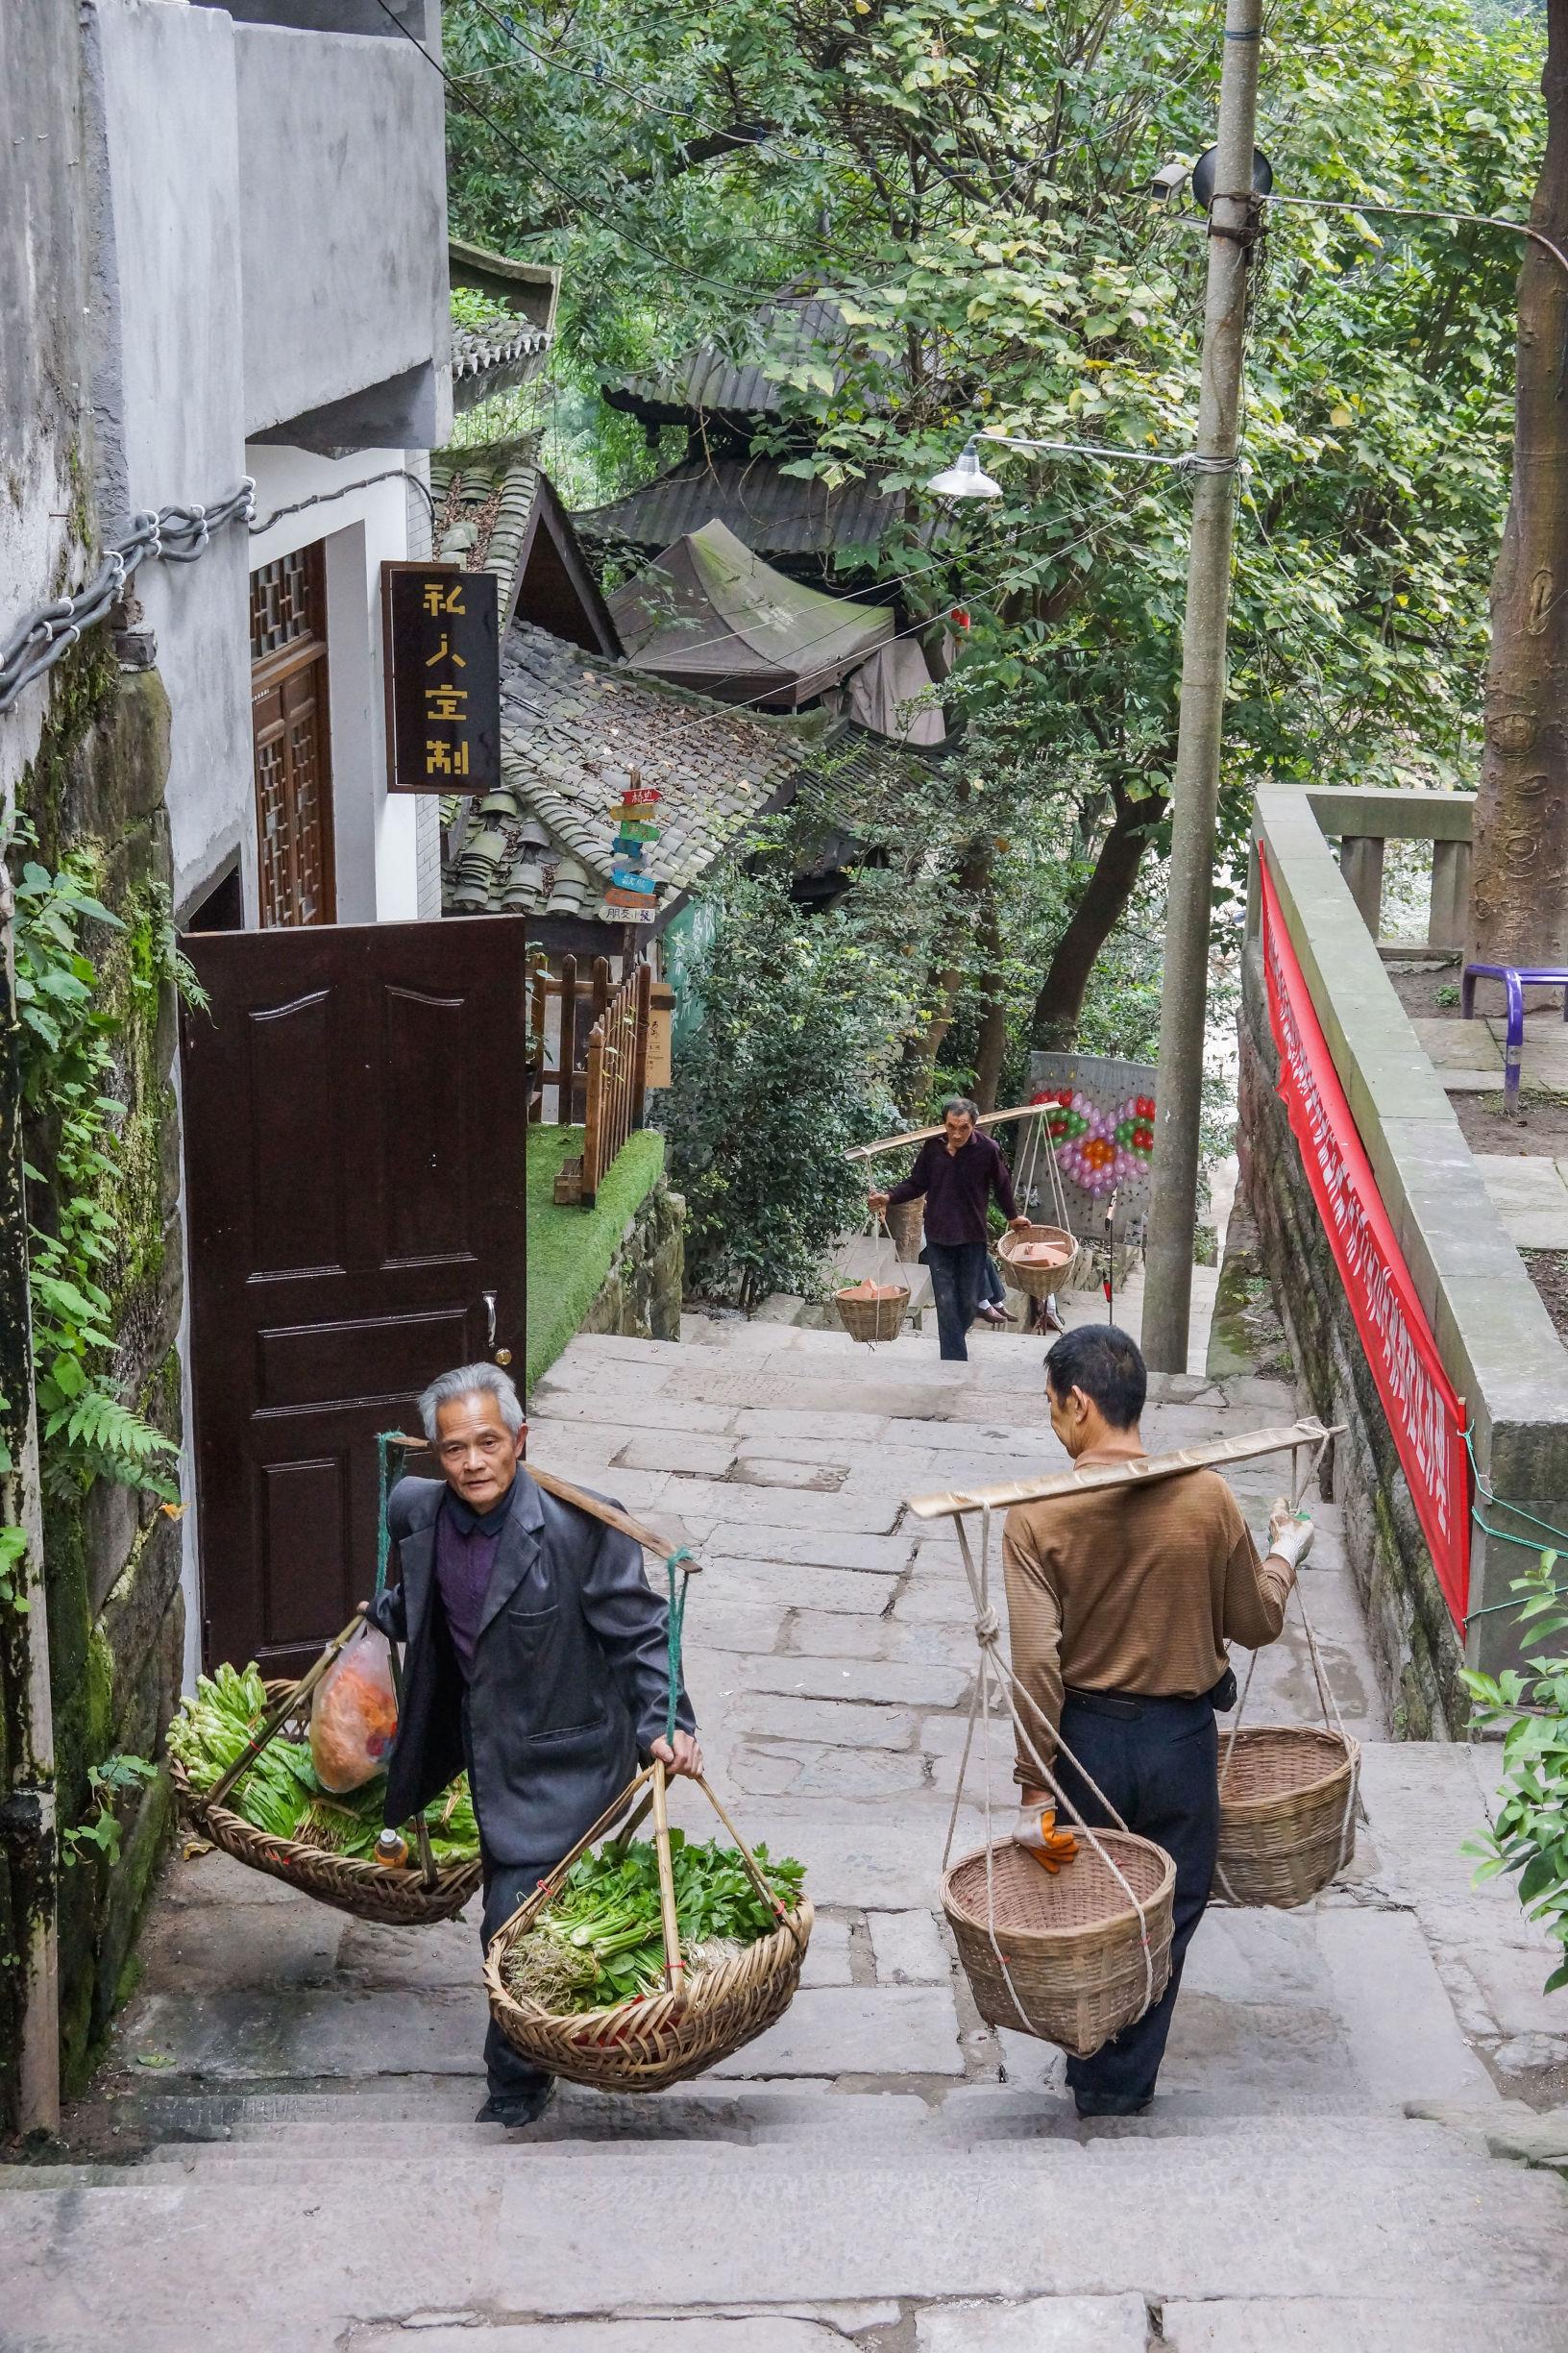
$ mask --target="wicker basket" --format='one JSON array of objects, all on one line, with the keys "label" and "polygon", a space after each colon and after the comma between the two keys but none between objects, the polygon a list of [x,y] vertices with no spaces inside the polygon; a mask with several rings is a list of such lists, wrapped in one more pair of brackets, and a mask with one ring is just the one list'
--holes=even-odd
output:
[{"label": "wicker basket", "polygon": [[[395,1869],[368,1859],[353,1858],[267,1833],[226,1805],[214,1805],[192,1787],[183,1765],[170,1757],[171,1777],[181,1814],[192,1829],[241,1863],[285,1882],[306,1895],[361,1920],[380,1924],[416,1925],[447,1919],[458,1913],[480,1883],[480,1859],[438,1871],[434,1885],[428,1887],[419,1867]],[[296,1687],[288,1680],[272,1680],[265,1684],[269,1701],[278,1702]]]},{"label": "wicker basket", "polygon": [[911,1296],[909,1288],[902,1287],[886,1287],[892,1294],[881,1298],[870,1298],[850,1287],[835,1292],[835,1305],[845,1328],[853,1340],[864,1342],[884,1342],[895,1339],[901,1331]]},{"label": "wicker basket", "polygon": [[980,2015],[992,2025],[1035,2034],[1082,2058],[1090,2055],[1159,1998],[1168,1981],[1175,1866],[1164,1850],[1131,1833],[1105,1829],[1094,1836],[1143,1904],[1148,1935],[1147,1961],[1139,1915],[1100,1853],[1081,1834],[1077,1858],[1053,1876],[1026,1851],[1007,1841],[992,1848],[996,1941],[1007,1967],[1000,1969],[991,1937],[985,1848],[958,1860],[943,1877],[943,1900]]},{"label": "wicker basket", "polygon": [[1332,1880],[1353,1855],[1360,1755],[1359,1743],[1341,1732],[1304,1727],[1243,1728],[1222,1740],[1220,1765],[1220,1836],[1214,1886],[1218,1897],[1237,1905],[1289,1907],[1303,1903]]},{"label": "wicker basket", "polygon": [[884,1221],[887,1231],[894,1242],[897,1259],[903,1262],[918,1262],[923,1243],[923,1201],[919,1198],[890,1206],[884,1213]]},{"label": "wicker basket", "polygon": [[[1007,1279],[1013,1287],[1037,1299],[1052,1296],[1069,1282],[1078,1247],[1072,1236],[1063,1227],[1034,1223],[1026,1233],[1011,1233],[1003,1237],[997,1248]],[[1019,1244],[1055,1244],[1066,1253],[1059,1265],[1019,1263],[1015,1254]]]},{"label": "wicker basket", "polygon": [[702,2072],[762,2033],[784,2014],[796,1990],[813,1920],[813,1906],[804,1899],[774,1932],[754,1942],[731,1960],[691,1977],[678,1993],[663,1992],[588,2013],[558,2015],[512,1993],[503,1979],[504,1959],[529,1928],[516,1915],[493,1939],[483,1966],[492,2016],[510,2046],[533,2064],[577,2084],[625,2093],[654,2092]]},{"label": "wicker basket", "polygon": [[[787,2009],[797,1987],[814,1918],[809,1900],[786,1912],[708,1781],[698,1774],[695,1780],[731,1838],[756,1893],[778,1918],[779,1926],[719,1966],[685,1976],[672,1871],[665,1767],[657,1760],[641,1772],[490,1940],[483,1972],[494,2022],[515,2050],[548,2071],[595,2088],[636,2093],[655,2091],[702,2072],[768,2029]],[[502,1967],[508,1955],[535,1927],[576,1860],[613,1825],[625,1819],[620,1836],[627,1839],[650,1805],[660,1881],[666,1989],[592,2012],[554,2014],[506,1985]],[[628,1813],[646,1785],[649,1795]]]}]

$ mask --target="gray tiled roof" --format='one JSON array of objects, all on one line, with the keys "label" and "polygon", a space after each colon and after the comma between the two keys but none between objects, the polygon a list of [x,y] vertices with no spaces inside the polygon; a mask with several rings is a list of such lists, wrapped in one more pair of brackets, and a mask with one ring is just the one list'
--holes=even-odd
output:
[{"label": "gray tiled roof", "polygon": [[766,558],[817,555],[846,547],[874,549],[899,519],[902,496],[882,490],[874,478],[849,482],[830,491],[821,481],[782,475],[774,459],[698,455],[621,499],[573,516],[580,537],[594,544],[620,542],[655,553],[717,517],[749,548]]},{"label": "gray tiled roof", "polygon": [[[782,356],[810,356],[820,361],[823,353],[851,342],[851,333],[831,300],[810,292],[786,292],[763,304],[741,326],[733,352],[705,341],[662,370],[603,384],[606,403],[657,423],[702,415],[719,415],[738,420],[782,414],[790,399],[772,369]],[[833,368],[835,390],[843,382],[844,370]]]},{"label": "gray tiled roof", "polygon": [[435,510],[431,551],[438,560],[460,562],[468,571],[493,570],[500,583],[499,598],[502,627],[515,606],[518,590],[518,567],[542,478],[532,442],[519,441],[468,450],[450,449],[430,453],[430,489]]},{"label": "gray tiled roof", "polygon": [[517,317],[480,327],[468,327],[453,322],[451,333],[453,378],[456,383],[512,366],[523,360],[545,354],[551,340],[549,331],[525,318]]},{"label": "gray tiled roof", "polygon": [[722,850],[781,793],[821,734],[820,722],[762,718],[669,687],[620,663],[600,659],[525,623],[514,623],[502,646],[502,787],[479,802],[452,843],[445,893],[447,907],[455,912],[527,911],[544,916],[596,916],[610,878],[616,808],[632,767],[658,792],[661,837],[647,859],[668,900],[680,896],[698,880]]}]

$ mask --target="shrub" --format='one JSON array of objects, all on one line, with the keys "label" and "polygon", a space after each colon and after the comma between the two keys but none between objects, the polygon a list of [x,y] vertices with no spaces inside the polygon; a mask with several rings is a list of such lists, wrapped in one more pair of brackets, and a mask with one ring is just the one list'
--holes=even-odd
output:
[{"label": "shrub", "polygon": [[666,1115],[673,1175],[687,1200],[687,1266],[693,1289],[752,1309],[773,1290],[820,1291],[822,1255],[840,1233],[860,1223],[869,1182],[865,1169],[844,1160],[845,1149],[899,1125],[888,1082],[908,1016],[900,979],[838,914],[806,917],[792,902],[783,880],[729,871],[712,889],[715,932],[694,980],[702,1018],[676,1060]]}]

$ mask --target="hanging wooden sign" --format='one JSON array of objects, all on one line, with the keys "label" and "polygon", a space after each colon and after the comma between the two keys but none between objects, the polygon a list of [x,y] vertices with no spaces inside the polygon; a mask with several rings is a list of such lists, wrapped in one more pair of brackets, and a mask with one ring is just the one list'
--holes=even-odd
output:
[{"label": "hanging wooden sign", "polygon": [[483,795],[499,788],[502,779],[498,601],[496,576],[441,563],[383,562],[381,569],[389,792]]}]

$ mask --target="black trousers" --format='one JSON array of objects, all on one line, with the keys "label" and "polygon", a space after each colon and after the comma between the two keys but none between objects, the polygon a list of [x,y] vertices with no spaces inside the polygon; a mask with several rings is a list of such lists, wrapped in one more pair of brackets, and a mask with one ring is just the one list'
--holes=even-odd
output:
[{"label": "black trousers", "polygon": [[[1139,1699],[1115,1695],[1078,1695],[1067,1692],[1060,1724],[1064,1740],[1132,1830],[1163,1846],[1176,1864],[1171,1974],[1164,1995],[1146,2014],[1087,2059],[1069,2058],[1066,2072],[1081,2114],[1134,2114],[1151,2098],[1168,2037],[1188,1946],[1209,1900],[1218,1846],[1217,1735],[1213,1709],[1207,1696],[1195,1699]],[[1065,1754],[1057,1762],[1057,1775],[1073,1805],[1096,1827],[1114,1826]]]},{"label": "black trousers", "polygon": [[988,1252],[985,1242],[951,1244],[927,1242],[923,1255],[930,1274],[937,1313],[941,1357],[944,1360],[967,1360],[966,1335],[974,1318],[985,1286]]},{"label": "black trousers", "polygon": [[[553,1866],[552,1861],[518,1866],[495,1863],[487,1855],[483,1859],[483,1911],[481,1924],[481,1952],[486,1951],[493,1936]],[[513,2048],[492,2018],[485,2037],[484,2055],[489,2095],[497,2099],[518,2098],[538,2091],[551,2080],[548,2072],[531,2065]]]}]

